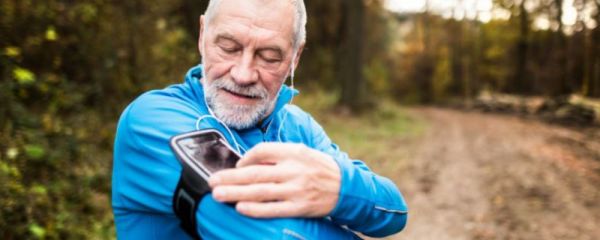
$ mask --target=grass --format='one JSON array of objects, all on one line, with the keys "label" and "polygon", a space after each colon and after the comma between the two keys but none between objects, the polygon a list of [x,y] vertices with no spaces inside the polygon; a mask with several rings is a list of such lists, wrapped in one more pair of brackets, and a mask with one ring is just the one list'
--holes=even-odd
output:
[{"label": "grass", "polygon": [[308,94],[302,93],[293,102],[311,113],[324,128],[332,140],[337,144],[353,158],[365,161],[371,169],[382,175],[395,179],[408,165],[408,155],[410,151],[414,147],[415,141],[424,131],[426,124],[411,116],[406,109],[389,100],[381,100],[376,108],[359,115],[351,115],[340,110],[335,107],[337,97],[333,94],[328,94],[322,91],[312,91]]}]

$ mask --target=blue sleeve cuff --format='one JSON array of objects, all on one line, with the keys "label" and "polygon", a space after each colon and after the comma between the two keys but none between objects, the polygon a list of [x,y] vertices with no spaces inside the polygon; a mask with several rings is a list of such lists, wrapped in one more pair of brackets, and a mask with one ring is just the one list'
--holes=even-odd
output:
[{"label": "blue sleeve cuff", "polygon": [[335,207],[329,215],[336,224],[346,226],[351,230],[360,232],[368,236],[375,237],[384,237],[399,232],[405,227],[407,219],[407,206],[399,190],[393,182],[372,172],[362,161],[355,160],[351,160],[346,153],[340,150],[338,146],[333,143],[325,133],[323,129],[312,117],[308,116],[307,119],[311,125],[311,132],[309,142],[313,148],[332,156],[339,166],[341,175],[341,184],[338,201]]},{"label": "blue sleeve cuff", "polygon": [[340,167],[341,175],[341,187],[338,202],[336,206],[330,214],[331,219],[339,224],[348,226],[349,228],[360,232],[368,236],[375,237],[384,237],[399,232],[405,227],[407,218],[407,206],[402,196],[393,182],[386,178],[379,176],[368,170],[362,162],[358,161],[351,161],[343,158],[336,161]]}]

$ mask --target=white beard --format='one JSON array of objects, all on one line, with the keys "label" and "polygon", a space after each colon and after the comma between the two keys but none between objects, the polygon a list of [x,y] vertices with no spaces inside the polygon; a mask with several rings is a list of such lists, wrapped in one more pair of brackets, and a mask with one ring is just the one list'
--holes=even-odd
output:
[{"label": "white beard", "polygon": [[[212,110],[215,116],[229,127],[236,129],[246,129],[256,125],[269,114],[274,107],[276,97],[270,100],[268,90],[260,85],[244,86],[240,86],[230,79],[217,79],[209,82],[203,77],[202,82],[204,89],[205,99],[207,104]],[[232,104],[227,96],[223,96],[229,93],[223,93],[222,89],[255,97],[259,99],[257,103],[253,105],[246,105]]]}]

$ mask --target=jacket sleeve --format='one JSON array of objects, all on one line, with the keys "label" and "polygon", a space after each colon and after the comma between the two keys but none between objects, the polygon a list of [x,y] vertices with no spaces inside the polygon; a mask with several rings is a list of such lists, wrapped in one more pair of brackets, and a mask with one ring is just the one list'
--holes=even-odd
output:
[{"label": "jacket sleeve", "polygon": [[338,164],[341,172],[341,186],[340,193],[337,205],[330,214],[331,219],[335,222],[341,225],[345,225],[352,230],[360,232],[368,236],[375,237],[385,237],[396,233],[400,231],[406,226],[408,210],[404,199],[400,192],[393,182],[387,178],[378,175],[371,171],[362,161],[350,159],[346,153],[341,151],[338,146],[331,141],[322,128],[312,117],[309,117],[312,133],[311,135],[313,148],[331,155]]},{"label": "jacket sleeve", "polygon": [[[179,222],[172,211],[172,199],[182,168],[169,146],[169,141],[172,136],[194,130],[198,112],[188,109],[182,109],[184,102],[174,103],[172,99],[154,96],[143,96],[126,109],[120,120],[116,136],[113,169],[113,197],[112,202],[118,237],[124,239],[180,239],[186,236],[178,226]],[[198,221],[197,229],[204,239],[294,239],[298,238],[313,239],[351,239],[355,236],[349,231],[326,219],[254,219],[239,214],[232,206],[214,201],[211,194],[207,194],[202,200],[196,214]]]}]

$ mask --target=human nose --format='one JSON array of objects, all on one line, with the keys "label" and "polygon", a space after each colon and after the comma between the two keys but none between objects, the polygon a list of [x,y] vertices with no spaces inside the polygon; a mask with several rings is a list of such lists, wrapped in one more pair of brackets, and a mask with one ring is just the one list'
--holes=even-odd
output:
[{"label": "human nose", "polygon": [[255,83],[258,79],[258,74],[255,68],[253,61],[253,55],[248,53],[244,53],[241,59],[231,70],[231,77],[237,84],[242,85],[249,85]]}]

